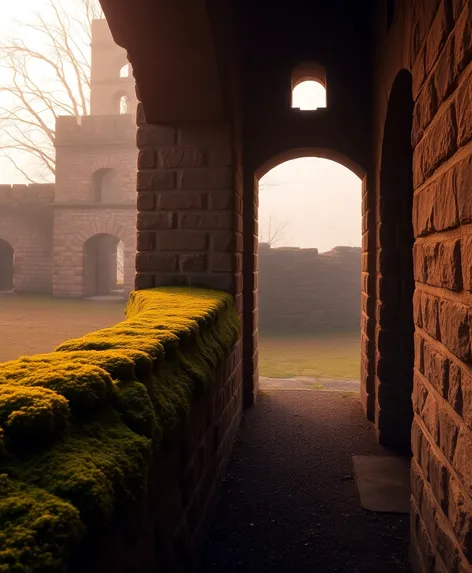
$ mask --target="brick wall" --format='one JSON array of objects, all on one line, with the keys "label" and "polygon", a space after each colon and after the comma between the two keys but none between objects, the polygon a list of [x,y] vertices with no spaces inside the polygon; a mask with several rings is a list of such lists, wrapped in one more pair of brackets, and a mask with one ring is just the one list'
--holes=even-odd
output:
[{"label": "brick wall", "polygon": [[242,231],[242,197],[235,189],[233,150],[233,136],[231,126],[225,123],[177,126],[147,125],[142,117],[138,129],[138,243],[136,288],[182,284],[214,288],[237,294],[240,280],[238,276],[242,270],[240,235]]},{"label": "brick wall", "polygon": [[419,571],[468,571],[472,569],[472,382],[470,367],[472,363],[470,321],[471,304],[472,182],[472,3],[458,0],[453,2],[433,2],[438,9],[425,13],[418,8],[412,22],[422,30],[418,33],[419,49],[413,68],[415,105],[413,131],[414,200],[413,213],[416,240],[414,252],[414,276],[417,286],[415,297],[415,367],[413,402],[415,414],[412,432],[412,545],[415,569]]},{"label": "brick wall", "polygon": [[56,209],[54,220],[54,257],[53,292],[55,296],[68,297],[82,297],[87,294],[84,276],[84,246],[87,240],[99,234],[107,234],[119,238],[124,244],[124,279],[125,297],[133,288],[136,249],[136,213],[135,208],[98,208],[86,209],[77,207]]},{"label": "brick wall", "polygon": [[174,435],[167,438],[155,460],[149,476],[148,494],[142,505],[142,510],[139,516],[125,516],[115,530],[95,540],[96,545],[84,549],[73,573],[126,573],[133,570],[142,573],[187,573],[194,570],[197,562],[199,541],[210,509],[219,485],[225,475],[227,464],[230,458],[242,412],[242,342],[238,342],[218,370],[214,384],[210,391],[194,405],[187,424]]},{"label": "brick wall", "polygon": [[52,289],[52,213],[51,204],[54,194],[54,186],[49,184],[42,185],[0,185],[0,238],[10,244],[14,252],[14,289],[18,292],[29,292],[50,293]]},{"label": "brick wall", "polygon": [[326,253],[319,254],[317,249],[273,248],[263,242],[259,247],[259,327],[261,331],[308,331],[313,332],[334,329],[358,329],[360,321],[360,276],[361,248],[337,247]]},{"label": "brick wall", "polygon": [[[56,128],[56,157],[57,163],[54,224],[53,289],[54,296],[69,297],[81,297],[87,294],[84,279],[84,243],[96,234],[110,234],[124,242],[124,277],[125,297],[133,289],[136,250],[136,128],[133,115],[111,116],[85,116],[78,123],[75,117],[59,117]],[[94,174],[101,169],[111,170],[112,176],[103,190],[101,204],[95,203]]]},{"label": "brick wall", "polygon": [[[377,170],[370,182],[371,190],[366,211],[376,213],[376,309],[368,306],[368,317],[376,320],[375,355],[371,354],[364,380],[371,402],[375,400],[375,420],[380,439],[388,444],[407,429],[405,423],[413,417],[411,432],[412,463],[411,534],[412,565],[415,572],[464,572],[472,570],[472,476],[471,472],[472,432],[470,397],[471,392],[470,309],[472,304],[469,261],[472,146],[471,112],[472,74],[472,3],[467,0],[397,2],[392,27],[387,31],[382,26],[383,14],[380,9],[377,27],[377,63],[374,142],[374,162]],[[397,86],[410,74],[410,100],[414,107],[407,117],[400,101],[406,93]],[[414,245],[412,262],[407,252],[408,225],[412,225]],[[411,138],[399,137],[399,126],[412,123]],[[404,410],[407,403],[405,391],[413,384],[411,415]],[[414,296],[403,297],[407,280],[415,281]],[[404,328],[409,323],[414,330],[414,347],[410,348],[410,336]],[[409,152],[412,173],[407,182],[405,167]],[[376,364],[374,381],[372,385],[372,364]],[[373,257],[371,248],[365,257]]]}]

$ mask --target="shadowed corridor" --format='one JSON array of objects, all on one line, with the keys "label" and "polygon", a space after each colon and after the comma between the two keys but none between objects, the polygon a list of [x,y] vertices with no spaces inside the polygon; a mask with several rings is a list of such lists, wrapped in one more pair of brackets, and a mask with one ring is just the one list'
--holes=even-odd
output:
[{"label": "shadowed corridor", "polygon": [[363,573],[408,571],[408,515],[373,513],[362,509],[355,481],[352,455],[392,455],[376,443],[373,427],[365,419],[357,395],[337,392],[265,390],[261,392],[255,407],[245,411],[227,476],[222,487],[221,496],[212,516],[204,544],[200,573],[253,573],[280,572],[307,573],[322,572]]}]

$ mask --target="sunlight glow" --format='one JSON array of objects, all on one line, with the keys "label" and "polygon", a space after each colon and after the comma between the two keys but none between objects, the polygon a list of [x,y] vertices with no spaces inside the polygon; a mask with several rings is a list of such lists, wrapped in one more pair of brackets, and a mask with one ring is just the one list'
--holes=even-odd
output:
[{"label": "sunlight glow", "polygon": [[308,80],[302,82],[295,86],[292,92],[292,108],[297,108],[301,110],[315,110],[321,108],[326,108],[326,89],[321,83],[312,80]]},{"label": "sunlight glow", "polygon": [[283,228],[283,234],[277,246],[291,246],[305,248],[318,248],[321,253],[339,245],[357,247],[361,245],[361,204],[362,182],[360,178],[347,168],[335,161],[312,157],[305,157],[284,162],[271,170],[259,180],[259,237],[263,242],[271,227]]},{"label": "sunlight glow", "polygon": [[128,98],[126,95],[122,95],[120,99],[120,114],[127,114],[128,112]]}]

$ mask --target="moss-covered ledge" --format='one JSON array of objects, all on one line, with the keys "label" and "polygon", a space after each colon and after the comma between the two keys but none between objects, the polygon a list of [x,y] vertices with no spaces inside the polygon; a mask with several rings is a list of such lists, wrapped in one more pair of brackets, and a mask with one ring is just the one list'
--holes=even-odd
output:
[{"label": "moss-covered ledge", "polygon": [[126,312],[126,320],[116,325],[64,343],[52,353],[27,357],[0,364],[0,572],[64,572],[83,540],[111,524],[119,513],[139,504],[147,490],[149,469],[164,437],[185,423],[193,403],[211,387],[217,369],[239,337],[239,320],[231,297],[224,293],[207,290],[171,287],[132,292]]}]

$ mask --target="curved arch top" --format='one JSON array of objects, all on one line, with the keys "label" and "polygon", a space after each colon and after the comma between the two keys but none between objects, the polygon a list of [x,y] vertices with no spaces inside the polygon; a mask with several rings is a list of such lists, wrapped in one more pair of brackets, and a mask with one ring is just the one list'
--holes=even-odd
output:
[{"label": "curved arch top", "polygon": [[306,81],[315,81],[321,84],[326,90],[326,68],[317,62],[305,62],[298,65],[293,69],[291,79],[291,87],[292,91],[298,85]]},{"label": "curved arch top", "polygon": [[124,226],[116,222],[102,220],[94,222],[96,223],[90,226],[86,229],[81,230],[77,235],[78,242],[82,245],[91,238],[97,235],[111,235],[122,241],[125,245],[130,244],[132,239],[134,238],[134,234],[130,233]]},{"label": "curved arch top", "polygon": [[303,147],[290,149],[277,154],[257,168],[255,172],[255,176],[259,180],[272,169],[285,162],[296,159],[309,157],[325,159],[331,160],[342,165],[351,171],[361,179],[365,178],[366,171],[355,162],[346,156],[336,151],[330,149],[313,147]]}]

